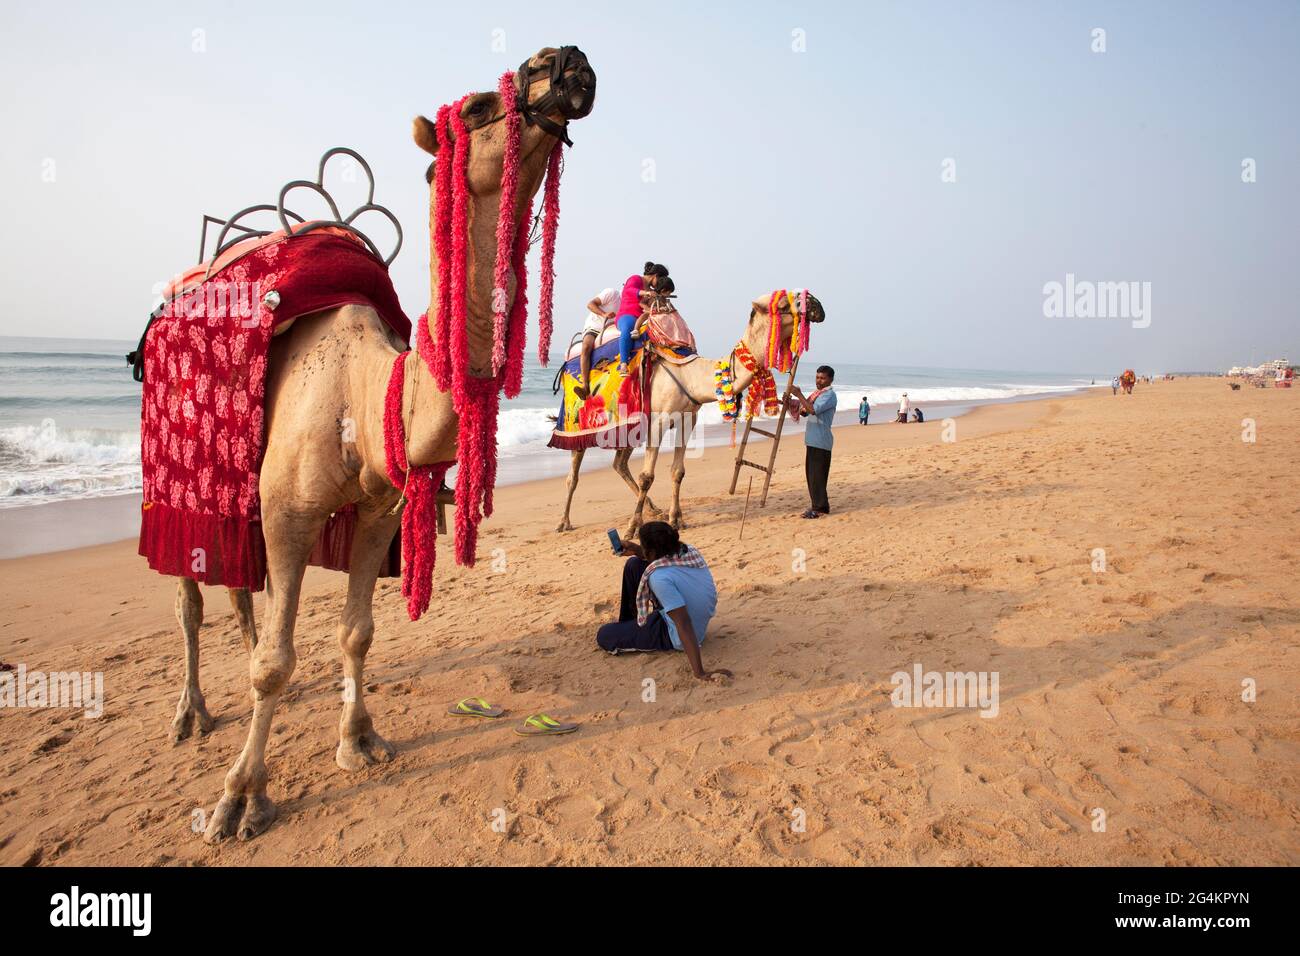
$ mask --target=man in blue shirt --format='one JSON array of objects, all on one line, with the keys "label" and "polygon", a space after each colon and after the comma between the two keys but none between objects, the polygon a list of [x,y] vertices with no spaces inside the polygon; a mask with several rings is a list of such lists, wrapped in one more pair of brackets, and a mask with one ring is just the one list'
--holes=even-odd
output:
[{"label": "man in blue shirt", "polygon": [[811,507],[800,516],[807,519],[815,519],[830,512],[827,489],[833,443],[832,428],[837,401],[833,388],[834,370],[829,366],[822,365],[816,371],[816,392],[806,397],[796,385],[791,392],[799,414],[809,415],[805,430],[806,457],[805,469]]},{"label": "man in blue shirt", "polygon": [[[706,671],[702,666],[701,647],[709,624],[716,611],[717,593],[712,574],[700,556],[681,542],[676,530],[664,522],[648,522],[639,529],[640,544],[622,541],[622,553],[630,555],[624,563],[619,621],[600,626],[597,635],[598,646],[612,654],[674,650],[684,652],[693,674],[700,679],[714,681],[732,677],[731,672],[724,670]],[[637,593],[648,569],[648,585],[655,609],[642,625],[638,623]],[[684,558],[691,554],[696,565],[660,563],[660,559]]]}]

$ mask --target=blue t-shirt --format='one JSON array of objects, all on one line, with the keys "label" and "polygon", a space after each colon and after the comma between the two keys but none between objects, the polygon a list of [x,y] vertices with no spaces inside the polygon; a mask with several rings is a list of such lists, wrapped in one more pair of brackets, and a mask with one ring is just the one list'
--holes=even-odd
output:
[{"label": "blue t-shirt", "polygon": [[813,403],[814,414],[808,417],[805,429],[805,445],[830,451],[833,445],[832,425],[837,402],[836,393],[829,386]]},{"label": "blue t-shirt", "polygon": [[671,642],[676,650],[682,651],[683,647],[676,626],[667,612],[685,607],[699,643],[703,643],[709,622],[716,612],[717,592],[711,572],[706,568],[695,568],[676,566],[666,566],[654,570],[649,576],[649,586],[661,605],[661,614],[667,626]]}]

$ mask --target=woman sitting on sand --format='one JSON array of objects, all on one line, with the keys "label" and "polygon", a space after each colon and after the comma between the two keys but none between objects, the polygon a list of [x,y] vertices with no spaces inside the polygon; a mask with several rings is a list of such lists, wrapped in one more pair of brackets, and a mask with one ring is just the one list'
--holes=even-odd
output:
[{"label": "woman sitting on sand", "polygon": [[644,323],[646,316],[644,310],[653,297],[655,287],[660,279],[668,278],[669,272],[667,267],[647,260],[642,275],[632,275],[624,284],[618,311],[617,324],[619,332],[619,374],[626,374],[633,347],[633,336]]}]

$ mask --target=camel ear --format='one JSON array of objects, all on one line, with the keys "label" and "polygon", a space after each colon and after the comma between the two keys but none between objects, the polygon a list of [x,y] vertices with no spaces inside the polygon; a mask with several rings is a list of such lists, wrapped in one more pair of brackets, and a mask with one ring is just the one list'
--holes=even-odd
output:
[{"label": "camel ear", "polygon": [[425,116],[421,115],[415,118],[413,122],[413,139],[420,148],[433,155],[437,156],[438,146],[435,124]]}]

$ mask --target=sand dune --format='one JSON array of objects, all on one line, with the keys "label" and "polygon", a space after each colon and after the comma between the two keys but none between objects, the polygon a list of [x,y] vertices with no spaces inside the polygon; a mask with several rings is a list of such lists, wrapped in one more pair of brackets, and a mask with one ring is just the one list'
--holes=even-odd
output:
[{"label": "sand dune", "polygon": [[[784,447],[771,501],[738,535],[742,498],[723,495],[731,468],[726,447],[688,463],[686,538],[711,560],[721,599],[703,658],[736,674],[729,687],[694,681],[680,655],[610,657],[595,650],[593,632],[616,608],[619,563],[609,555],[603,529],[625,524],[632,499],[611,472],[584,477],[570,535],[555,534],[563,490],[555,480],[500,489],[475,570],[454,567],[444,546],[430,614],[410,624],[394,583],[382,584],[367,675],[376,726],[400,750],[395,762],[351,776],[335,768],[341,665],[333,631],[342,600],[342,577],[313,571],[298,621],[298,666],[274,724],[268,760],[281,820],[254,842],[210,848],[190,831],[193,811],[210,812],[244,736],[249,711],[246,661],[224,593],[208,590],[202,681],[217,726],[209,737],[172,747],[167,732],[182,677],[181,639],[170,613],[174,582],[149,573],[130,542],[0,563],[0,658],[32,668],[104,670],[107,706],[100,720],[57,710],[0,710],[0,864],[463,864],[467,863],[1270,864],[1300,863],[1297,792],[1300,499],[1300,391],[1231,391],[1219,380],[1140,385],[1132,398],[1098,395],[985,408],[957,421],[957,442],[940,442],[942,423],[838,430],[828,519],[803,522],[802,446]],[[891,674],[920,664],[925,670],[999,672],[999,712],[891,706]],[[513,735],[513,720],[472,723],[443,715],[448,702],[473,693],[507,706],[514,718],[541,710],[584,724],[570,737],[528,740]],[[1257,422],[1258,442],[1241,441],[1243,417]],[[1254,703],[1241,700],[1246,678],[1259,688]],[[1105,549],[1106,572],[1091,568],[1097,548]],[[507,563],[501,574],[489,566],[497,547]]]}]

